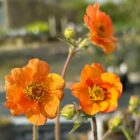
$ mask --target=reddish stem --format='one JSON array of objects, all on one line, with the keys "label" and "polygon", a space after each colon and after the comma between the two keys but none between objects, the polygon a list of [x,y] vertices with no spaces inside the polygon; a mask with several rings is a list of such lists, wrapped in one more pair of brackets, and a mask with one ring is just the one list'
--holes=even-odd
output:
[{"label": "reddish stem", "polygon": [[94,140],[98,140],[97,135],[97,124],[95,116],[93,117],[92,118],[92,124],[93,134]]},{"label": "reddish stem", "polygon": [[[55,130],[55,140],[60,140],[60,105],[59,105],[57,113],[56,121]],[[61,75],[64,79],[65,77],[65,75],[69,64],[71,60],[73,55],[74,55],[75,48],[72,48],[72,49],[69,53],[63,68]]]}]

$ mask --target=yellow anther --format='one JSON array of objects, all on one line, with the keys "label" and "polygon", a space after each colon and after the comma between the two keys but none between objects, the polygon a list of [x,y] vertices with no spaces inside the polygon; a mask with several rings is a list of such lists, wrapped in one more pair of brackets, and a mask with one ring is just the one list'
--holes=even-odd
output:
[{"label": "yellow anther", "polygon": [[105,98],[105,92],[102,88],[97,86],[92,86],[94,87],[89,87],[89,92],[88,90],[90,98],[92,101],[103,101]]},{"label": "yellow anther", "polygon": [[30,99],[38,101],[40,101],[43,96],[44,96],[45,92],[44,88],[45,90],[45,88],[44,84],[40,83],[31,83],[27,85],[24,92],[25,92],[26,96]]}]

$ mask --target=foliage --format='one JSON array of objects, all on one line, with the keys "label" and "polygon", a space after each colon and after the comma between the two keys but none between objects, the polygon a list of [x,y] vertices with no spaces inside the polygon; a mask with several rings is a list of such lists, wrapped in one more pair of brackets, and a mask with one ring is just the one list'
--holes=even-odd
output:
[{"label": "foliage", "polygon": [[44,22],[38,21],[39,22],[35,22],[30,24],[25,27],[28,33],[36,35],[44,33],[48,33],[49,29],[49,28],[48,24]]},{"label": "foliage", "polygon": [[66,0],[62,0],[60,1],[63,8],[72,10],[76,10],[77,14],[78,12],[77,20],[78,24],[79,22],[82,23],[83,22],[83,18],[82,18],[84,14],[86,6],[87,6],[86,2],[83,0],[72,0],[68,1]]}]

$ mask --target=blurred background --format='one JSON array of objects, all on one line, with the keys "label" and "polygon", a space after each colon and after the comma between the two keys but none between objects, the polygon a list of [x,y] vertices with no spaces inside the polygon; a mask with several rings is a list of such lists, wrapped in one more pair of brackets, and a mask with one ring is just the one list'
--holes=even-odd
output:
[{"label": "blurred background", "polygon": [[[92,4],[95,2],[101,2],[101,9],[111,16],[115,29],[116,35],[118,38],[118,47],[116,52],[110,55],[105,55],[99,48],[93,47],[88,47],[85,51],[78,54],[72,61],[68,70],[66,78],[68,84],[79,79],[80,72],[86,63],[99,62],[109,71],[115,72],[122,77],[121,78],[124,85],[124,92],[119,103],[119,108],[121,109],[127,106],[128,100],[131,95],[139,95],[140,87],[140,27],[139,29],[140,21],[140,0],[63,0],[0,0],[0,139],[5,140],[31,140],[31,126],[24,117],[12,117],[9,112],[9,110],[5,108],[3,104],[5,100],[4,80],[4,76],[9,73],[12,68],[24,66],[30,58],[38,58],[47,61],[51,66],[51,71],[54,72],[61,73],[68,51],[68,46],[58,40],[58,37],[62,37],[64,29],[69,26],[75,27],[78,36],[84,35],[88,31],[83,22],[83,15],[88,4]],[[61,140],[90,140],[90,126],[89,122],[85,124],[72,135],[68,135],[68,133],[72,127],[72,122],[68,122],[61,118],[62,129],[61,131],[62,135]],[[54,120],[48,122],[46,126],[44,126],[39,129],[40,139],[54,140],[54,135],[53,131],[54,125]],[[68,103],[71,103],[76,100],[72,97],[70,92],[66,89],[64,100],[62,106]],[[99,116],[100,135],[104,131],[102,127],[104,121],[109,115]]]}]

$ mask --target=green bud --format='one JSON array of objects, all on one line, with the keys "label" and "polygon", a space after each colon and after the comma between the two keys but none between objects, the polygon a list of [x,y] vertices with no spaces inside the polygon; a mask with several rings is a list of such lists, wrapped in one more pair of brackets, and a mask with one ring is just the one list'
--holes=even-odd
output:
[{"label": "green bud", "polygon": [[130,105],[138,105],[139,103],[139,97],[137,96],[131,96],[129,102]]},{"label": "green bud", "polygon": [[68,120],[72,119],[76,113],[76,109],[74,105],[73,104],[69,104],[65,106],[64,106],[62,110],[61,111],[61,116],[62,116]]},{"label": "green bud", "polygon": [[137,108],[139,106],[140,100],[138,96],[131,96],[129,101],[129,105],[128,108],[129,112],[134,112]]},{"label": "green bud", "polygon": [[117,116],[117,117],[110,119],[108,123],[109,129],[113,130],[113,131],[119,127],[122,123],[122,117],[121,116]]},{"label": "green bud", "polygon": [[74,38],[75,36],[75,32],[73,28],[69,27],[65,29],[64,33],[64,37],[69,40],[70,39]]},{"label": "green bud", "polygon": [[89,44],[88,39],[86,38],[82,41],[81,42],[79,45],[80,48],[85,47],[87,47]]}]

